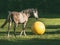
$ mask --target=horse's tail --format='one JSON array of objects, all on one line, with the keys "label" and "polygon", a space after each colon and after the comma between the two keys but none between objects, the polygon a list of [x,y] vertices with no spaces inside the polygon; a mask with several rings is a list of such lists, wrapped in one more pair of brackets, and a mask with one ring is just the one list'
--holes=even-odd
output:
[{"label": "horse's tail", "polygon": [[1,26],[2,29],[7,23],[7,20],[5,20],[5,21]]},{"label": "horse's tail", "polygon": [[11,12],[10,11],[8,12],[9,14],[7,18],[3,24],[1,26],[2,29],[9,21],[10,23],[11,17]]}]

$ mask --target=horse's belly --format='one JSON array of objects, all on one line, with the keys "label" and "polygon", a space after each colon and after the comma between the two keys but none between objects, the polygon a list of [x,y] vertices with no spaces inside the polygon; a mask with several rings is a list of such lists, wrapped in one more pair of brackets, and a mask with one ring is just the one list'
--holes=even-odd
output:
[{"label": "horse's belly", "polygon": [[24,23],[25,21],[26,20],[22,17],[24,16],[19,16],[19,23]]},{"label": "horse's belly", "polygon": [[24,23],[25,21],[26,20],[23,19],[19,20],[19,23]]}]

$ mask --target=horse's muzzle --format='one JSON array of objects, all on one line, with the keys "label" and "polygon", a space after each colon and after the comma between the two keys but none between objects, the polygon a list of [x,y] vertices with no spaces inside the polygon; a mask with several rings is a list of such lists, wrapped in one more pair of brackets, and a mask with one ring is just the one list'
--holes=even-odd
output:
[{"label": "horse's muzzle", "polygon": [[36,18],[37,21],[39,18]]}]

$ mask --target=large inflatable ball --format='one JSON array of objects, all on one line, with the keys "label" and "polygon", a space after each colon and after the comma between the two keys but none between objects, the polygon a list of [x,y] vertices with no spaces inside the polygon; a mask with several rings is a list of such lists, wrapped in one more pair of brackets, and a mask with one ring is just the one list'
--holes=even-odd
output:
[{"label": "large inflatable ball", "polygon": [[33,33],[38,34],[44,34],[45,32],[45,26],[42,22],[38,21],[34,22],[32,25],[32,29]]}]

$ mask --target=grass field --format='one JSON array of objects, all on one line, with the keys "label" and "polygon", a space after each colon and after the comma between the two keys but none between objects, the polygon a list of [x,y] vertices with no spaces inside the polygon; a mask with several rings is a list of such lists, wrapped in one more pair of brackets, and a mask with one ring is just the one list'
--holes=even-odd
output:
[{"label": "grass field", "polygon": [[[0,28],[0,45],[60,45],[60,18],[40,18],[39,21],[43,22],[45,24],[46,27],[46,31],[45,34],[42,35],[35,35],[35,34],[33,34],[32,30],[31,30],[31,27],[33,22],[36,21],[34,18],[31,18],[29,19],[30,21],[28,21],[28,23],[27,22],[26,33],[27,33],[27,36],[21,36],[20,38],[19,33],[22,30],[21,23],[18,28],[17,26],[16,34],[18,36],[14,37],[14,35],[13,35],[13,26],[12,27],[10,31],[10,37],[9,38],[7,38],[7,25],[3,29],[2,28]],[[5,19],[0,19],[0,26],[4,23]],[[12,25],[13,25],[13,24]]]}]

